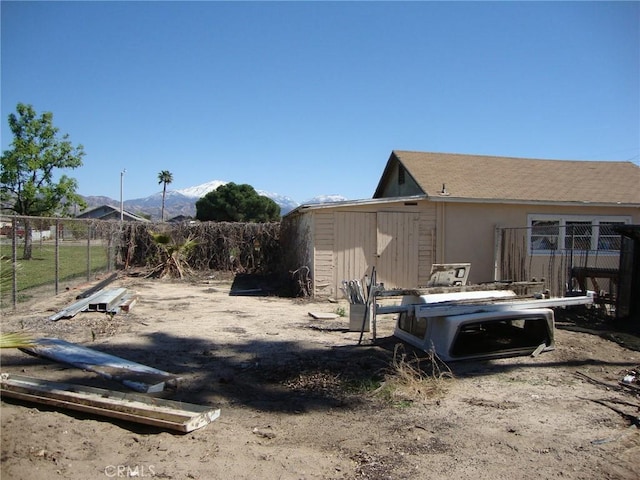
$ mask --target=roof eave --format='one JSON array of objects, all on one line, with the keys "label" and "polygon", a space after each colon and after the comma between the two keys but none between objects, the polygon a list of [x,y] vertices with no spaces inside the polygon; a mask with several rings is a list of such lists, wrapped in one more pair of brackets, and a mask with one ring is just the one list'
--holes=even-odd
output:
[{"label": "roof eave", "polygon": [[389,197],[342,201],[313,204],[306,204],[300,205],[282,217],[288,217],[298,213],[300,213],[311,210],[323,209],[328,208],[356,206],[375,204],[382,204],[404,202],[414,202],[420,200],[424,200],[428,199],[427,195],[411,195],[413,196],[395,197]]},{"label": "roof eave", "polygon": [[539,205],[562,206],[580,206],[609,207],[640,208],[640,203],[628,202],[602,202],[580,201],[560,201],[546,200],[524,199],[495,199],[485,198],[459,197],[447,195],[435,195],[427,197],[429,201],[455,203],[462,203],[507,204],[512,205],[516,204],[521,205]]}]

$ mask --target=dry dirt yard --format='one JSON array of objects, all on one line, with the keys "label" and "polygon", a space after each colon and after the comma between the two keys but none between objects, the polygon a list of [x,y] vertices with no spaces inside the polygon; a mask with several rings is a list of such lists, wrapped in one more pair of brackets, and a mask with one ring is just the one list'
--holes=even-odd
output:
[{"label": "dry dirt yard", "polygon": [[[60,338],[180,375],[180,388],[163,392],[163,397],[222,409],[219,418],[203,428],[184,434],[3,398],[1,404],[1,475],[3,480],[143,478],[186,479],[532,479],[640,479],[640,430],[630,422],[639,415],[639,396],[617,385],[627,371],[640,364],[637,337],[609,332],[589,333],[566,320],[557,322],[556,350],[536,356],[450,364],[453,378],[427,378],[411,392],[391,376],[395,345],[391,316],[378,319],[378,341],[372,345],[369,333],[358,346],[359,333],[348,331],[348,317],[315,320],[309,313],[335,313],[339,306],[348,310],[347,303],[312,302],[268,296],[230,295],[232,281],[214,277],[188,281],[153,280],[140,277],[120,277],[108,287],[125,287],[140,296],[132,311],[110,317],[98,312],[83,312],[72,318],[50,323],[46,318],[72,303],[82,288],[1,313],[2,331],[26,330],[40,336]],[[87,372],[13,350],[1,351],[2,372],[124,391],[124,386]]]}]

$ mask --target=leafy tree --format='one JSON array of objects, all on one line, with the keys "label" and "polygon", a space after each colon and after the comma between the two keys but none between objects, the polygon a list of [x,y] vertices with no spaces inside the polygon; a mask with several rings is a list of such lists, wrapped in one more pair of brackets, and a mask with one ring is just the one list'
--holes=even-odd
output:
[{"label": "leafy tree", "polygon": [[232,182],[221,186],[199,199],[196,203],[196,219],[203,221],[253,222],[267,222],[280,220],[280,207],[272,199],[258,194],[253,187],[247,184],[238,185]]},{"label": "leafy tree", "polygon": [[[53,113],[45,112],[38,116],[32,106],[19,103],[16,108],[17,114],[11,113],[7,119],[14,137],[10,149],[3,152],[1,159],[0,182],[0,198],[3,208],[10,210],[19,215],[34,216],[70,215],[73,205],[86,206],[81,196],[76,193],[78,185],[76,180],[64,174],[60,175],[58,181],[54,182],[54,173],[56,169],[73,169],[82,166],[83,145],[73,146],[67,134],[60,136],[58,128],[53,125]],[[25,222],[25,241],[23,258],[27,260],[31,258],[32,250],[31,224],[27,218]]]},{"label": "leafy tree", "polygon": [[161,216],[161,221],[164,221],[165,201],[167,184],[172,183],[173,179],[172,173],[167,170],[162,170],[158,175],[159,184],[162,183],[163,185],[162,203]]}]

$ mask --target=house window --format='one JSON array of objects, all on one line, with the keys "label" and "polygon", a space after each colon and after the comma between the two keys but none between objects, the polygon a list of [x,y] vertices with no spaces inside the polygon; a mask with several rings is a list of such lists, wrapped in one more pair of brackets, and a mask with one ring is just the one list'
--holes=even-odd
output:
[{"label": "house window", "polygon": [[558,240],[560,232],[560,224],[559,220],[533,220],[531,223],[531,234],[530,238],[531,246],[531,250],[536,251],[544,251],[557,250],[558,246]]},{"label": "house window", "polygon": [[619,251],[621,247],[621,235],[615,231],[615,227],[619,225],[624,225],[624,222],[611,222],[613,223],[601,224],[599,225],[598,242],[598,250],[605,251]]},{"label": "house window", "polygon": [[529,215],[529,249],[532,254],[547,254],[561,250],[569,250],[582,252],[591,251],[618,253],[620,249],[620,235],[615,232],[615,226],[631,223],[629,217],[616,217],[569,215],[565,216],[543,215]]},{"label": "house window", "polygon": [[399,185],[403,185],[405,182],[405,173],[406,175],[405,169],[403,165],[399,165],[398,170],[398,183]]}]

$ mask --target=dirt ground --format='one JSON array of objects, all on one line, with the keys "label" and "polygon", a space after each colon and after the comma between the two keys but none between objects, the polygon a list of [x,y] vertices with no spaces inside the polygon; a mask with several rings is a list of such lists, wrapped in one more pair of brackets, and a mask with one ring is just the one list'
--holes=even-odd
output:
[{"label": "dirt ground", "polygon": [[[640,430],[631,422],[640,415],[640,396],[618,384],[626,372],[640,365],[639,337],[574,323],[561,314],[556,319],[556,350],[539,355],[449,364],[454,378],[435,379],[428,376],[411,395],[389,376],[396,345],[392,316],[379,317],[376,343],[367,332],[362,345],[358,345],[360,333],[348,331],[348,316],[317,320],[308,313],[335,313],[347,303],[312,302],[266,295],[235,295],[230,280],[215,276],[189,281],[154,280],[131,276],[117,279],[108,288],[123,286],[140,296],[131,311],[110,317],[104,313],[86,312],[53,323],[46,318],[74,302],[76,290],[21,306],[19,311],[2,311],[2,331],[28,330],[38,336],[60,338],[180,375],[179,389],[162,392],[162,397],[221,409],[220,417],[205,427],[185,434],[4,398],[1,403],[1,475],[3,480],[132,478],[197,479],[532,479],[640,479]],[[93,374],[13,350],[1,351],[2,372],[124,391],[126,387]]]}]

